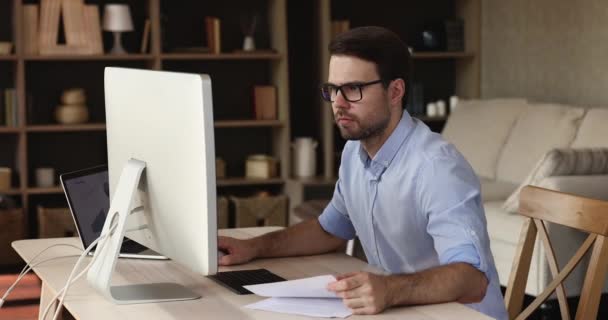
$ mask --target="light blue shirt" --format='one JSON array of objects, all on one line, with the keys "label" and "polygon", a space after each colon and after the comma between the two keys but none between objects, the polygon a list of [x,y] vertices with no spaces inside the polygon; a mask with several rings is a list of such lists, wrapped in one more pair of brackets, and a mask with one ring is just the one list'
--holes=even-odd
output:
[{"label": "light blue shirt", "polygon": [[369,263],[392,274],[413,273],[437,266],[459,262],[469,263],[484,273],[490,281],[482,302],[467,305],[496,319],[508,319],[500,289],[497,273],[491,252],[484,210],[482,205],[479,181],[469,164],[453,145],[448,143],[438,134],[432,132],[424,123],[412,118],[405,110],[399,124],[372,160],[358,141],[350,141],[345,145],[333,198],[319,218],[320,223],[324,230],[343,239],[359,238]]}]

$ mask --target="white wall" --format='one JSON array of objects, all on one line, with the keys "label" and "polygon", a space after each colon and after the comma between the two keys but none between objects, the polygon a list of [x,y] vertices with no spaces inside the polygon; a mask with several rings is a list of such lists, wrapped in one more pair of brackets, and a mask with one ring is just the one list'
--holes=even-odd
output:
[{"label": "white wall", "polygon": [[526,97],[532,100],[587,106],[597,106],[608,107],[608,0],[483,0],[482,5],[482,19],[481,94],[483,98],[500,97]]}]

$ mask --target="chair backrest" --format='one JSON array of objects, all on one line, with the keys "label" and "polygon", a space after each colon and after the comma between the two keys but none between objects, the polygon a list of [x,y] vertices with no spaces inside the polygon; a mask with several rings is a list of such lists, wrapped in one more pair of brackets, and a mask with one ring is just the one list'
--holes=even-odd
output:
[{"label": "chair backrest", "polygon": [[[565,279],[581,260],[590,247],[592,251],[575,319],[596,319],[603,285],[608,269],[608,202],[573,195],[531,186],[527,186],[521,191],[520,198],[519,213],[527,217],[522,230],[505,296],[505,301],[510,319],[526,319],[537,308],[555,291],[558,299],[562,319],[570,319],[568,307],[564,288],[562,284]],[[590,234],[585,241],[561,271],[558,268],[553,250],[546,229],[545,222],[551,222],[580,230]],[[522,311],[524,295],[532,255],[537,233],[544,247],[550,269],[553,279],[545,289],[526,309]]]}]

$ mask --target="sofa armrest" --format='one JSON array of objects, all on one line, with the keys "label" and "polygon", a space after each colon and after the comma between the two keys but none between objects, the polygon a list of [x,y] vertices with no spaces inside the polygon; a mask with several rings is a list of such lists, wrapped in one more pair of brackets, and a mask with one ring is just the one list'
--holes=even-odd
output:
[{"label": "sofa armrest", "polygon": [[570,193],[581,196],[603,200],[608,200],[608,175],[578,175],[574,176],[553,176],[544,178],[537,186],[562,192]]}]

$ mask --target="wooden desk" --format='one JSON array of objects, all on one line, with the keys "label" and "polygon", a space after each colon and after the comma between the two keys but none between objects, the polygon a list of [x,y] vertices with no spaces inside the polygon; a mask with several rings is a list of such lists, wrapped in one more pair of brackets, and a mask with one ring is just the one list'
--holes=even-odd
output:
[{"label": "wooden desk", "polygon": [[[158,261],[127,259],[119,259],[113,280],[114,284],[165,282],[175,282],[186,286],[201,295],[202,299],[187,301],[150,304],[123,305],[119,306],[107,301],[90,287],[84,277],[72,285],[65,300],[65,308],[77,319],[262,319],[311,319],[307,317],[247,309],[242,307],[265,298],[254,295],[237,295],[209,279],[191,272],[171,261]],[[325,274],[335,274],[365,269],[371,271],[371,267],[361,261],[341,253],[334,253],[316,256],[257,260],[245,265],[230,267],[221,267],[220,271],[260,268],[265,268],[287,279],[294,279]],[[353,316],[352,319],[473,319],[489,319],[488,317],[458,303],[436,305],[392,308],[377,316]],[[63,258],[39,266],[33,269],[43,282],[40,308],[42,313],[48,302],[64,284],[77,258]],[[60,243],[80,244],[76,238],[56,238],[52,239],[20,240],[13,243],[14,249],[28,262],[39,252],[50,245]],[[276,227],[229,229],[221,230],[219,234],[242,238],[247,238],[277,229]],[[57,247],[47,251],[41,258],[57,257],[76,254],[77,250],[66,247]]]}]

